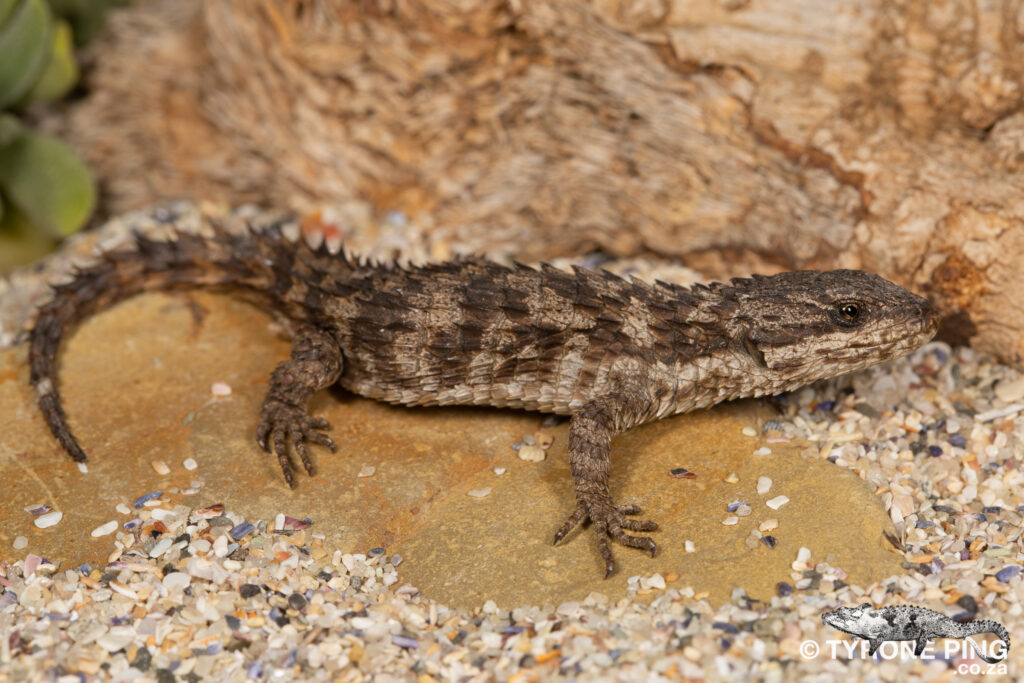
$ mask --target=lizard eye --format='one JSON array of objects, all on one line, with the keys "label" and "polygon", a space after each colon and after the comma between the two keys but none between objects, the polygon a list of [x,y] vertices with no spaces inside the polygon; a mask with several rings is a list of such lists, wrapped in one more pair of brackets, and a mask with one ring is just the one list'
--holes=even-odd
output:
[{"label": "lizard eye", "polygon": [[859,304],[852,302],[845,302],[839,304],[837,307],[838,312],[843,321],[850,323],[856,322],[859,318],[861,314],[861,308]]}]

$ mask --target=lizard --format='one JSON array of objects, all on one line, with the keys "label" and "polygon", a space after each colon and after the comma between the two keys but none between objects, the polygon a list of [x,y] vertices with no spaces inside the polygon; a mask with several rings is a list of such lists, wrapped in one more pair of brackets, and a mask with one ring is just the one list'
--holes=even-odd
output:
[{"label": "lizard", "polygon": [[916,641],[914,655],[920,656],[931,639],[938,638],[948,638],[963,639],[980,633],[994,633],[1002,642],[1005,649],[1001,657],[992,657],[983,653],[973,641],[969,641],[979,657],[989,664],[994,664],[1004,660],[1010,646],[1010,638],[1005,628],[997,622],[990,620],[977,620],[960,623],[936,611],[913,605],[898,605],[872,609],[870,602],[854,607],[840,607],[821,616],[824,624],[858,637],[866,639],[870,642],[869,656],[873,656],[884,641]]},{"label": "lizard", "polygon": [[66,452],[80,464],[87,456],[69,428],[57,385],[55,358],[64,333],[92,313],[119,300],[150,290],[198,287],[225,288],[257,298],[294,329],[291,356],[272,371],[256,430],[257,444],[277,458],[287,484],[294,488],[293,454],[311,476],[314,470],[306,443],[334,449],[326,419],[309,416],[306,403],[313,394],[336,383],[357,394],[380,401],[411,406],[469,404],[526,409],[569,416],[568,452],[577,503],[553,539],[557,545],[581,522],[591,522],[607,578],[616,568],[609,540],[656,554],[655,540],[630,533],[656,531],[656,522],[637,519],[638,505],[617,506],[609,490],[611,436],[665,416],[706,408],[725,400],[772,395],[908,354],[935,335],[938,316],[927,300],[876,275],[856,270],[786,272],[689,287],[623,278],[601,269],[505,266],[475,256],[419,266],[369,262],[285,234],[286,221],[235,231],[209,223],[200,235],[175,229],[168,240],[135,234],[131,246],[102,250],[94,264],[78,269],[67,282],[55,285],[52,298],[41,306],[29,336],[30,381],[46,424]]}]

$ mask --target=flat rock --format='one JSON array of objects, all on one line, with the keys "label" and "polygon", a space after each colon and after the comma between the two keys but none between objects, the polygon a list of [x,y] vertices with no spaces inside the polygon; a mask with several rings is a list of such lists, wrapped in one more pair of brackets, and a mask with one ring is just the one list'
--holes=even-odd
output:
[{"label": "flat rock", "polygon": [[[808,446],[769,444],[771,455],[753,456],[764,440],[741,434],[743,426],[758,426],[773,414],[764,402],[746,401],[661,421],[622,434],[613,441],[612,492],[620,504],[635,503],[662,528],[652,534],[660,547],[655,559],[635,549],[614,546],[619,571],[605,581],[591,528],[578,528],[557,548],[550,540],[574,506],[567,460],[567,423],[542,429],[555,437],[543,462],[523,462],[510,446],[541,429],[542,415],[497,409],[392,407],[333,390],[313,399],[312,412],[331,421],[337,454],[314,447],[315,477],[300,472],[296,491],[285,485],[276,461],[254,445],[256,418],[270,370],[288,355],[289,344],[264,313],[230,297],[193,293],[141,296],[93,316],[63,345],[59,382],[70,423],[90,458],[85,474],[58,447],[42,421],[28,386],[25,344],[0,354],[0,474],[6,483],[6,500],[0,511],[0,555],[11,560],[32,552],[68,568],[85,561],[101,567],[112,548],[111,537],[91,537],[91,531],[112,519],[129,520],[113,508],[151,491],[164,491],[163,500],[198,507],[220,502],[253,521],[285,514],[313,519],[328,548],[360,553],[378,545],[403,556],[401,576],[441,603],[471,607],[491,598],[502,606],[564,603],[598,591],[613,599],[624,596],[631,575],[678,574],[674,587],[691,586],[717,604],[739,586],[754,598],[769,599],[779,581],[791,581],[791,566],[800,547],[810,548],[813,559],[844,567],[852,582],[865,585],[900,572],[900,557],[888,549],[882,533],[892,528],[878,498],[854,473],[819,459]],[[746,545],[751,531],[767,518],[779,519],[776,548]],[[58,525],[39,530],[24,507],[43,502],[65,514]],[[732,526],[722,525],[728,503],[746,500],[753,512]],[[672,478],[668,472],[681,466],[696,474],[694,479]],[[755,492],[759,476],[774,481],[766,496]],[[764,502],[782,494],[789,502],[773,511]],[[218,381],[232,387],[227,397],[210,391]],[[15,552],[12,541],[23,534],[29,547]],[[166,463],[170,472],[162,475],[151,466],[155,459]],[[199,466],[192,472],[181,464],[191,456]],[[198,494],[183,494],[195,481],[200,483]],[[685,552],[686,540],[694,541],[696,552]],[[725,482],[732,471],[739,481]]]}]

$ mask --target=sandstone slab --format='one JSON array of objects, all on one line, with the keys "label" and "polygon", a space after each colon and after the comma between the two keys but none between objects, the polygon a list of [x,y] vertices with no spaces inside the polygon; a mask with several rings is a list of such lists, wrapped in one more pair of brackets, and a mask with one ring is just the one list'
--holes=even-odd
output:
[{"label": "sandstone slab", "polygon": [[[199,293],[141,296],[90,318],[65,344],[60,361],[61,388],[71,424],[91,459],[84,474],[59,450],[31,399],[24,345],[0,353],[0,473],[8,491],[0,510],[0,557],[11,562],[33,552],[68,567],[86,561],[100,567],[113,548],[109,537],[91,537],[91,531],[112,520],[127,521],[114,507],[151,491],[162,490],[166,499],[196,507],[220,502],[252,519],[273,519],[278,512],[313,519],[328,548],[360,553],[378,545],[403,556],[401,575],[431,597],[455,606],[474,606],[493,598],[499,605],[556,604],[598,591],[616,600],[626,594],[626,578],[638,574],[678,574],[677,587],[688,585],[720,603],[739,585],[755,598],[770,598],[778,581],[788,581],[799,547],[809,547],[814,561],[826,560],[847,570],[851,582],[865,585],[900,571],[900,557],[886,548],[882,533],[891,527],[878,499],[855,474],[805,453],[807,446],[771,444],[771,455],[752,455],[764,442],[740,431],[774,416],[764,402],[741,402],[648,425],[619,436],[613,443],[613,493],[621,503],[638,503],[660,526],[657,557],[616,546],[619,571],[605,581],[591,529],[578,529],[559,548],[550,539],[574,505],[566,455],[567,423],[542,428],[555,439],[542,462],[521,461],[511,445],[541,429],[543,416],[515,411],[467,408],[410,409],[383,405],[336,390],[315,397],[311,409],[331,422],[338,453],[314,449],[315,477],[300,474],[296,491],[286,486],[275,462],[255,445],[253,435],[265,381],[276,363],[287,357],[289,344],[264,313],[229,297]],[[65,513],[59,525],[39,530],[24,507],[41,502]],[[771,517],[778,520],[776,548],[746,545],[751,531]],[[731,526],[723,525],[729,503],[745,500],[753,511]],[[673,478],[668,472],[681,466],[697,475],[692,479]],[[764,503],[781,494],[790,501],[775,511]],[[759,477],[773,479],[769,493],[757,494]],[[14,550],[13,540],[27,536],[28,547]],[[167,464],[166,475],[151,466],[156,459]],[[189,457],[199,465],[194,471],[182,466]],[[184,494],[197,482],[199,493]]]}]

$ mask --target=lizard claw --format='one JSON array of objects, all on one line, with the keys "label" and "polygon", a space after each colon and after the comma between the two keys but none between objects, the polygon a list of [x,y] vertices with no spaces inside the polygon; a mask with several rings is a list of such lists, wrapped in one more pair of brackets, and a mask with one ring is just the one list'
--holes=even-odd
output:
[{"label": "lizard claw", "polygon": [[306,409],[278,400],[266,400],[262,408],[260,422],[257,428],[257,442],[265,451],[276,455],[286,481],[291,488],[295,488],[296,484],[289,459],[288,446],[289,441],[308,474],[312,475],[314,470],[305,446],[306,441],[325,446],[333,452],[336,446],[329,436],[322,431],[330,428],[328,422],[322,418],[314,418],[308,415]]},{"label": "lizard claw", "polygon": [[654,521],[629,520],[626,516],[639,514],[641,510],[637,505],[615,506],[610,498],[596,496],[579,500],[573,512],[555,535],[554,544],[561,542],[569,532],[585,519],[589,518],[593,524],[597,535],[598,549],[605,563],[605,579],[615,571],[615,564],[608,540],[608,536],[623,545],[647,550],[653,559],[656,552],[656,544],[652,538],[629,535],[624,530],[645,532],[657,530],[658,526]]}]

